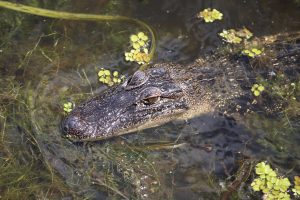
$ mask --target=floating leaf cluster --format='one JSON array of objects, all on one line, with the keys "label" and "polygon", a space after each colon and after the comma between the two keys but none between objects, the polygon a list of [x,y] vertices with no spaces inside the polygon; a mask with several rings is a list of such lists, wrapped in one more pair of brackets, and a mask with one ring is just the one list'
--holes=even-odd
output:
[{"label": "floating leaf cluster", "polygon": [[293,82],[291,83],[287,80],[285,75],[284,74],[280,74],[276,76],[276,78],[271,86],[273,92],[287,100],[296,100],[296,96],[298,96],[300,89],[300,81],[298,82]]},{"label": "floating leaf cluster", "polygon": [[111,71],[103,68],[102,67],[98,73],[99,80],[100,82],[108,85],[109,86],[113,86],[114,84],[118,84],[122,82],[122,79],[124,79],[124,76],[119,76],[119,72],[118,71],[114,71],[112,74]]},{"label": "floating leaf cluster", "polygon": [[300,196],[300,176],[295,176],[294,179],[294,185],[295,185],[293,189],[292,190],[295,196]]},{"label": "floating leaf cluster", "polygon": [[262,54],[262,50],[255,48],[253,48],[249,50],[247,49],[243,50],[242,53],[243,54],[248,56],[249,57],[253,58]]},{"label": "floating leaf cluster", "polygon": [[142,52],[139,50],[132,49],[130,52],[125,52],[125,59],[126,61],[137,62],[139,64],[149,63],[150,62],[150,58],[148,53],[148,49],[143,49],[143,52]]},{"label": "floating leaf cluster", "polygon": [[63,109],[66,113],[70,113],[73,109],[74,106],[73,103],[69,102],[65,103],[64,102]]},{"label": "floating leaf cluster", "polygon": [[264,199],[267,200],[287,200],[291,199],[289,194],[287,192],[291,184],[288,178],[280,177],[278,177],[277,173],[265,162],[261,162],[256,165],[255,171],[256,173],[259,177],[255,179],[254,179],[251,185],[254,191],[262,191],[264,194]]},{"label": "floating leaf cluster", "polygon": [[217,10],[215,9],[208,8],[206,9],[205,9],[197,14],[197,17],[200,18],[204,19],[205,22],[208,23],[212,22],[216,20],[221,20],[223,18],[223,14]]},{"label": "floating leaf cluster", "polygon": [[139,64],[143,64],[148,63],[150,62],[150,58],[148,50],[149,44],[149,39],[147,35],[144,34],[146,33],[140,32],[139,33],[135,35],[135,34],[130,36],[130,41],[132,49],[128,52],[125,52],[125,60],[128,61],[132,62],[136,62]]},{"label": "floating leaf cluster", "polygon": [[218,34],[223,38],[223,40],[226,42],[230,43],[237,44],[241,43],[243,39],[247,39],[246,40],[250,39],[253,35],[253,33],[248,30],[248,29],[244,27],[243,29],[237,30],[232,29],[226,30],[222,30],[224,31]]},{"label": "floating leaf cluster", "polygon": [[261,93],[262,92],[265,90],[264,86],[260,84],[254,84],[251,89],[251,90],[254,95],[255,96],[259,96]]}]

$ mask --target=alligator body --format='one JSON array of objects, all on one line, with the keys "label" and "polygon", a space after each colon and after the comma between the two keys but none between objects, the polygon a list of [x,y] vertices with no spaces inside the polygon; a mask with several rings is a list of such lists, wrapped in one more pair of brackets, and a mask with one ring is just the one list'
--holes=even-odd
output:
[{"label": "alligator body", "polygon": [[[109,89],[103,94],[94,97],[75,108],[63,122],[63,130],[66,136],[74,140],[100,140],[159,125],[175,119],[185,119],[206,113],[217,112],[225,112],[229,113],[246,111],[252,105],[251,102],[255,99],[251,91],[251,87],[256,81],[256,76],[262,76],[267,77],[280,72],[292,71],[293,76],[299,74],[300,52],[300,45],[296,43],[292,44],[270,46],[270,54],[263,59],[261,58],[256,60],[257,68],[253,67],[253,63],[246,62],[245,57],[239,58],[227,56],[207,56],[197,60],[193,63],[188,65],[183,65],[167,63],[155,64],[146,71],[137,71],[123,83],[113,88]],[[261,59],[265,61],[260,63]]]}]

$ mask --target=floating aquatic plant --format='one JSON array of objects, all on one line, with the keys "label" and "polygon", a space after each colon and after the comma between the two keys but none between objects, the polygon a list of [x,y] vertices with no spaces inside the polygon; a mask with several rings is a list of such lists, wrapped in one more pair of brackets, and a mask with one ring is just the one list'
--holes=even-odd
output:
[{"label": "floating aquatic plant", "polygon": [[241,38],[237,36],[236,35],[235,30],[233,29],[229,29],[231,30],[222,30],[224,31],[218,34],[223,38],[223,40],[229,43],[238,44],[242,41],[242,38]]},{"label": "floating aquatic plant", "polygon": [[[4,1],[0,1],[0,7],[1,7],[21,12],[40,16],[54,18],[62,19],[75,20],[79,20],[100,21],[124,21],[133,22],[147,29],[149,32],[151,36],[151,45],[146,46],[150,46],[147,54],[148,58],[142,62],[140,62],[140,64],[144,64],[149,62],[153,57],[155,52],[156,46],[156,42],[154,33],[150,26],[145,23],[144,22],[137,19],[131,18],[124,16],[119,16],[101,15],[89,14],[73,13],[56,11],[39,8],[24,5],[17,3],[13,3]],[[148,36],[146,37],[143,36],[142,39],[143,39],[147,38],[147,43],[149,42],[150,43],[148,40]],[[141,33],[145,35],[142,31],[136,35],[139,35]]]},{"label": "floating aquatic plant", "polygon": [[267,91],[272,93],[272,95],[279,96],[279,97],[284,99],[288,102],[294,101],[298,99],[299,99],[300,89],[300,81],[295,81],[291,82],[291,80],[284,74],[280,72],[275,73],[273,72],[274,73],[269,73],[269,76],[272,76],[273,78],[268,80],[268,81],[263,80],[259,80],[260,84],[261,83],[268,88],[271,88]]},{"label": "floating aquatic plant", "polygon": [[253,36],[253,33],[245,27],[242,27],[244,28],[237,30],[239,31],[236,31],[237,36],[239,36],[240,37],[248,40],[249,39]]},{"label": "floating aquatic plant", "polygon": [[242,51],[242,54],[247,55],[249,57],[253,58],[262,54],[262,50],[255,48],[251,48],[253,49],[246,49]]},{"label": "floating aquatic plant", "polygon": [[125,52],[125,59],[126,61],[137,62],[138,64],[142,64],[147,63],[150,61],[150,57],[149,57],[147,52],[149,51],[147,49],[143,49],[143,52],[139,51],[141,50],[135,50],[133,49],[129,52]]},{"label": "floating aquatic plant", "polygon": [[144,47],[149,40],[148,36],[147,36],[142,32],[140,32],[136,35],[131,35],[130,38],[131,43],[134,49],[141,49],[139,48]]},{"label": "floating aquatic plant", "polygon": [[265,90],[264,86],[261,84],[254,84],[251,89],[252,93],[253,91],[254,96],[259,96],[261,93],[262,92]]},{"label": "floating aquatic plant", "polygon": [[230,43],[237,44],[241,43],[243,39],[247,39],[246,40],[250,39],[253,35],[253,33],[248,30],[248,29],[244,27],[243,29],[235,30],[234,29],[224,30],[220,33],[219,34],[223,39],[226,42]]},{"label": "floating aquatic plant", "polygon": [[124,76],[119,76],[119,72],[118,71],[114,71],[112,74],[111,71],[107,69],[101,68],[98,73],[99,80],[100,82],[108,85],[109,86],[114,86],[112,85],[121,83],[122,79],[124,79]]},{"label": "floating aquatic plant", "polygon": [[[267,200],[287,200],[291,199],[290,194],[289,196],[288,190],[291,185],[291,184],[288,178],[283,177],[279,177],[275,171],[265,162],[261,162],[256,165],[255,171],[258,176],[258,178],[254,179],[252,183],[251,184],[253,190],[256,191],[260,191],[264,193],[264,199]],[[299,189],[297,184],[300,184],[300,178],[295,178],[295,185],[294,189],[292,189],[294,193],[298,195]]]},{"label": "floating aquatic plant", "polygon": [[205,19],[203,20],[207,23],[214,22],[216,20],[221,20],[223,18],[223,14],[217,10],[215,9],[208,8],[206,9],[205,9],[197,14],[197,17],[200,18]]},{"label": "floating aquatic plant", "polygon": [[132,49],[128,52],[125,52],[125,60],[128,61],[133,62],[137,62],[138,64],[142,64],[149,63],[151,59],[148,48],[149,46],[149,37],[142,32],[139,32],[139,33],[131,35],[130,37],[130,41]]},{"label": "floating aquatic plant", "polygon": [[292,190],[295,196],[300,196],[300,176],[295,176],[294,179],[294,188]]},{"label": "floating aquatic plant", "polygon": [[66,102],[68,103],[64,103],[63,108],[63,110],[67,113],[71,112],[74,106],[72,102]]}]

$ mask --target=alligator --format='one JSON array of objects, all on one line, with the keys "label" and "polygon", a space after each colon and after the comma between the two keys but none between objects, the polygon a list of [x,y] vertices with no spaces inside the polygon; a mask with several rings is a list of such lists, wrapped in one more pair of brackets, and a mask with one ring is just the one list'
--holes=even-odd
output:
[{"label": "alligator", "polygon": [[[62,122],[62,128],[65,136],[74,141],[97,140],[101,140],[144,129],[160,125],[173,120],[181,120],[207,113],[246,113],[257,108],[267,111],[267,110],[278,111],[283,108],[284,103],[273,97],[268,96],[267,92],[257,99],[251,91],[252,85],[256,83],[258,77],[271,78],[277,74],[284,73],[289,74],[291,79],[299,77],[300,73],[299,65],[300,61],[300,46],[299,37],[291,42],[286,42],[278,37],[268,45],[265,38],[265,54],[257,58],[250,61],[248,57],[244,56],[217,54],[209,54],[202,57],[187,65],[171,63],[162,63],[154,64],[145,71],[138,70],[121,84],[108,89],[102,94],[95,96],[76,107]],[[252,102],[258,102],[254,106]]]}]

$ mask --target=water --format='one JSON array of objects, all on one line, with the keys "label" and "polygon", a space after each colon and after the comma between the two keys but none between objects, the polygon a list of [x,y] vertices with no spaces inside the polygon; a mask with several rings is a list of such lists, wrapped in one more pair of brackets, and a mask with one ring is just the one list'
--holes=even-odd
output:
[{"label": "water", "polygon": [[[102,67],[119,71],[123,74],[127,75],[138,69],[138,65],[126,63],[123,58],[123,53],[127,49],[129,35],[141,30],[138,26],[127,24],[123,22],[107,22],[103,23],[57,20],[17,13],[1,9],[1,48],[0,66],[1,82],[1,147],[1,178],[9,178],[0,184],[0,195],[5,199],[29,198],[104,199],[219,199],[224,184],[231,181],[239,166],[239,162],[246,156],[259,160],[267,160],[284,175],[291,177],[300,174],[299,145],[300,139],[299,100],[281,117],[270,118],[258,114],[247,117],[241,123],[225,116],[209,114],[192,119],[186,122],[171,122],[165,125],[105,141],[82,144],[75,144],[61,137],[60,123],[64,116],[63,103],[71,101],[77,104],[96,93],[100,93],[107,88],[97,81],[97,72]],[[292,1],[241,1],[237,0],[223,1],[97,1],[77,1],[25,1],[29,5],[45,6],[45,8],[76,12],[123,15],[137,18],[146,22],[155,30],[158,43],[155,62],[189,63],[205,53],[214,51],[224,44],[217,35],[222,29],[247,27],[257,36],[273,35],[282,32],[300,31],[300,6]],[[197,13],[207,7],[216,8],[224,14],[224,20],[209,24],[202,23],[195,17]],[[260,199],[260,195],[251,192],[249,180],[238,192],[236,199]],[[162,147],[175,142],[180,145],[173,149]],[[11,166],[7,171],[3,170],[5,166]]]}]

